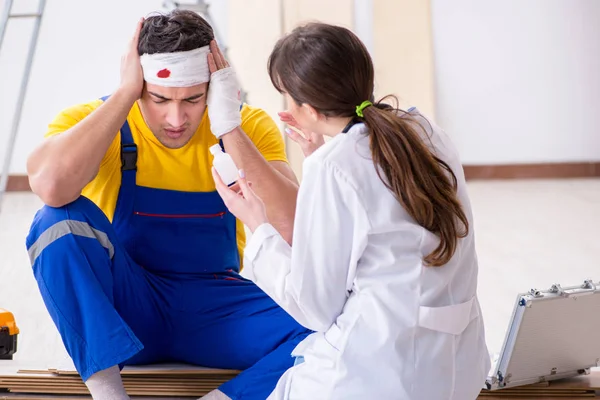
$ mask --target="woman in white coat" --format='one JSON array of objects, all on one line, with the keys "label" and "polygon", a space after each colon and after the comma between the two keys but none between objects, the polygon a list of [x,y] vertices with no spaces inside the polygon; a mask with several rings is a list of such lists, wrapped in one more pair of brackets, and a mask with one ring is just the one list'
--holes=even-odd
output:
[{"label": "woman in white coat", "polygon": [[[491,364],[484,339],[484,326],[476,294],[478,267],[473,232],[472,214],[463,173],[457,150],[443,131],[414,108],[404,112],[382,102],[373,102],[374,70],[368,51],[356,36],[345,28],[316,23],[297,28],[277,43],[269,60],[269,71],[273,84],[287,99],[290,113],[282,113],[283,120],[302,129],[309,139],[293,134],[308,156],[304,161],[303,180],[298,195],[292,247],[270,226],[263,204],[240,174],[240,192],[223,185],[217,173],[213,171],[218,190],[229,210],[253,232],[245,251],[245,272],[286,311],[304,326],[315,331],[292,352],[299,362],[284,374],[271,395],[271,399],[449,399],[464,400],[475,399],[483,386]],[[325,144],[322,135],[333,138]]]}]

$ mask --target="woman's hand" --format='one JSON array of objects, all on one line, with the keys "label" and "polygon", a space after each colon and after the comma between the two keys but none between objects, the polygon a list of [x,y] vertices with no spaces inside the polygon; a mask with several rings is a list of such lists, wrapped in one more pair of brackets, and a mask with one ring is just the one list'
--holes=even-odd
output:
[{"label": "woman's hand", "polygon": [[213,178],[215,182],[217,191],[223,200],[229,211],[253,232],[261,225],[268,222],[266,211],[263,201],[258,197],[252,189],[250,183],[245,180],[245,175],[241,169],[239,172],[239,178],[236,184],[231,187],[226,186],[213,166],[212,171]]},{"label": "woman's hand", "polygon": [[325,143],[324,138],[322,135],[302,129],[294,118],[288,111],[278,113],[281,121],[303,133],[302,135],[293,129],[289,128],[285,129],[286,134],[295,142],[299,144],[305,157],[310,155]]}]

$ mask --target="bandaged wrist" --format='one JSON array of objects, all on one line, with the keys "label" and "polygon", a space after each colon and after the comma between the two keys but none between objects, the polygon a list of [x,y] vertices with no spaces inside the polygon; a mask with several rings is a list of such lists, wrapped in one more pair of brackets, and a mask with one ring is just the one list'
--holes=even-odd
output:
[{"label": "bandaged wrist", "polygon": [[207,104],[212,133],[218,138],[225,134],[230,132],[241,125],[241,117],[240,113],[241,99],[240,85],[237,79],[235,72],[231,66],[217,71],[211,75],[207,99]]}]

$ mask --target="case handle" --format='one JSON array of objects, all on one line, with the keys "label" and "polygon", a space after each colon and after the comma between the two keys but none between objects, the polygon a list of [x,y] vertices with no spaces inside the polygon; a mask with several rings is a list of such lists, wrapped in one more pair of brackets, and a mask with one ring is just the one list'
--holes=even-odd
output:
[{"label": "case handle", "polygon": [[597,287],[592,280],[588,279],[579,287],[575,289],[565,290],[558,284],[553,284],[549,290],[549,292],[558,294],[559,296],[567,297],[588,295],[595,294]]}]

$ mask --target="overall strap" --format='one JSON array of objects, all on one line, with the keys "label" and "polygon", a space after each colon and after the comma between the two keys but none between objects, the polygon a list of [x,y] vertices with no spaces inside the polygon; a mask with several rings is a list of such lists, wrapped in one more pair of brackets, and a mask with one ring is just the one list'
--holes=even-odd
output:
[{"label": "overall strap", "polygon": [[133,212],[135,195],[137,163],[137,146],[133,140],[129,124],[126,120],[121,128],[121,168],[122,174],[121,185],[118,198],[118,206],[115,214],[115,218],[126,218],[131,216]]},{"label": "overall strap", "polygon": [[131,130],[127,121],[126,120],[120,130],[121,144],[121,166],[123,182],[122,181],[122,186],[129,186],[133,189],[136,183],[137,159],[138,154],[137,151],[137,146],[133,140]]},{"label": "overall strap", "polygon": [[[122,178],[121,185],[118,197],[118,203],[115,212],[115,218],[117,218],[117,214],[123,213],[122,218],[133,212],[133,207],[136,182],[137,160],[137,146],[133,139],[130,127],[126,119],[120,130],[121,156],[121,164]],[[101,98],[104,102],[109,96],[105,96]]]}]

